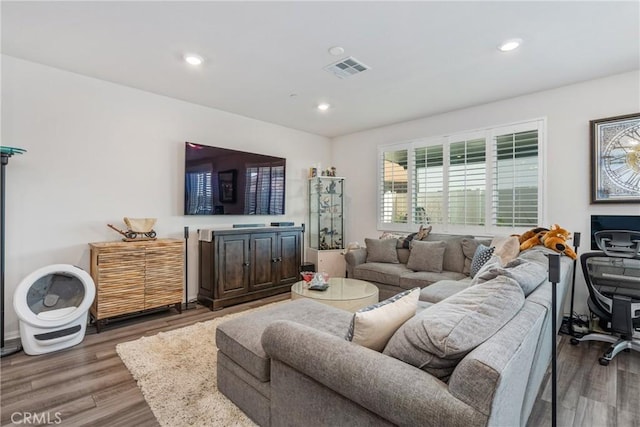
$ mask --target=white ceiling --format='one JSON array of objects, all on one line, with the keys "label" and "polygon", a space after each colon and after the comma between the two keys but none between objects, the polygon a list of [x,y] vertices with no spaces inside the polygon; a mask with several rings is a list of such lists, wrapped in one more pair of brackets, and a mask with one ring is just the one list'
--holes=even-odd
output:
[{"label": "white ceiling", "polygon": [[[2,1],[2,53],[20,58],[300,130],[332,137],[640,68],[640,2],[588,1],[424,2],[304,2],[153,2],[141,1],[19,2]],[[336,77],[321,68],[351,55],[372,69],[344,80]],[[525,39],[520,50],[503,54],[495,48],[501,40],[514,37]],[[181,61],[184,52],[198,52],[206,61],[198,70]],[[343,46],[345,54],[337,57],[327,53],[330,46]],[[323,114],[314,108],[322,100],[333,106]]]}]

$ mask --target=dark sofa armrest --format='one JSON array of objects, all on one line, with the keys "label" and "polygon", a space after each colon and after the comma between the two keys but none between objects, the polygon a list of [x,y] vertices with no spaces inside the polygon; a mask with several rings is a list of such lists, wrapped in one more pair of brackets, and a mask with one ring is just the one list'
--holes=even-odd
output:
[{"label": "dark sofa armrest", "polygon": [[268,326],[262,336],[262,347],[271,358],[282,362],[357,404],[397,425],[418,425],[427,426],[460,425],[470,426],[487,424],[487,417],[451,395],[446,384],[427,373],[401,361],[307,326],[288,321],[277,321]]}]

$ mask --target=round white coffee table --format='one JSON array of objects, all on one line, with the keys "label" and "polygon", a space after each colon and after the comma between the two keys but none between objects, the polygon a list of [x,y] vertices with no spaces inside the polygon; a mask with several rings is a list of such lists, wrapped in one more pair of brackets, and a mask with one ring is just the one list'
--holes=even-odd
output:
[{"label": "round white coffee table", "polygon": [[308,298],[348,311],[354,312],[359,309],[378,302],[379,295],[378,288],[374,285],[368,282],[360,280],[347,278],[331,278],[328,280],[329,286],[326,291],[309,290],[307,282],[301,281],[296,283],[292,286],[291,293],[291,299]]}]

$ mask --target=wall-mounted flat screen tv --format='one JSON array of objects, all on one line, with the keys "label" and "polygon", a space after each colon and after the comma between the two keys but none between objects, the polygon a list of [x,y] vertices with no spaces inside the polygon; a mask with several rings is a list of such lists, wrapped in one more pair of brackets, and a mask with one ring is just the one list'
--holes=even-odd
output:
[{"label": "wall-mounted flat screen tv", "polygon": [[285,210],[285,185],[286,159],[272,156],[185,142],[185,182],[184,215],[283,215]]},{"label": "wall-mounted flat screen tv", "polygon": [[626,215],[591,215],[591,250],[599,250],[599,248],[594,237],[594,234],[599,231],[610,230],[624,230],[640,232],[640,216]]}]

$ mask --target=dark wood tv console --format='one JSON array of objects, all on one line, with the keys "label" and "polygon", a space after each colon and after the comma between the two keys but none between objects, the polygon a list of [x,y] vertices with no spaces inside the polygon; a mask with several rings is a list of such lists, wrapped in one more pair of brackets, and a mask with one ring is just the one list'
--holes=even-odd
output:
[{"label": "dark wood tv console", "polygon": [[281,293],[289,292],[292,284],[298,281],[301,262],[301,246],[303,227],[280,227],[217,229],[199,230],[199,278],[198,301],[213,310],[217,310],[227,306],[258,299]]}]

